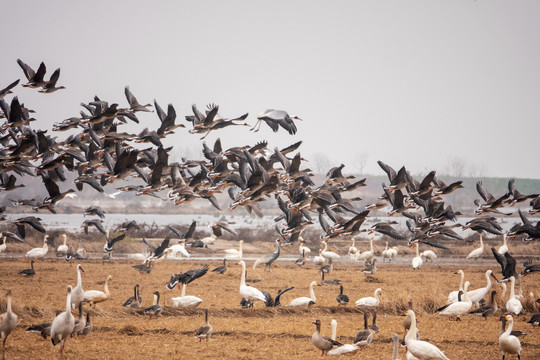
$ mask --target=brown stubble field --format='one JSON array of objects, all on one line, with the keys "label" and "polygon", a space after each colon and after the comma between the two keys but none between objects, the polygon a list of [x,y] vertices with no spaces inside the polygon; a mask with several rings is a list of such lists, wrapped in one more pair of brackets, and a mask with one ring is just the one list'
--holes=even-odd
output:
[{"label": "brown stubble field", "polygon": [[[410,266],[379,264],[378,272],[371,276],[360,273],[361,265],[338,264],[327,279],[340,279],[352,302],[345,308],[338,308],[335,298],[339,291],[339,286],[321,286],[314,288],[318,303],[310,308],[264,308],[263,303],[256,303],[254,310],[241,309],[238,289],[241,269],[231,261],[225,275],[210,273],[188,285],[186,294],[201,297],[204,302],[195,310],[170,308],[170,298],[181,294],[178,288],[171,292],[165,288],[171,274],[202,266],[205,262],[189,261],[163,261],[149,274],[141,275],[131,267],[135,262],[116,260],[112,265],[90,260],[83,263],[83,288],[102,290],[106,275],[113,275],[110,284],[111,299],[98,305],[92,318],[94,333],[68,340],[65,353],[66,359],[257,359],[306,359],[320,357],[320,352],[311,344],[311,336],[314,331],[313,319],[322,320],[322,334],[330,336],[330,319],[338,320],[338,341],[350,344],[357,331],[363,328],[363,309],[354,306],[354,301],[365,296],[372,296],[375,288],[382,287],[382,299],[378,311],[377,323],[381,329],[370,346],[351,356],[366,359],[390,359],[392,350],[391,334],[395,332],[403,336],[400,314],[406,309],[408,296],[412,297],[418,317],[421,338],[438,346],[452,359],[497,359],[501,356],[497,345],[500,322],[494,317],[487,320],[471,315],[458,322],[433,314],[433,309],[444,304],[449,292],[457,288],[459,276],[454,273],[459,267],[426,264],[418,271],[413,271]],[[24,329],[29,325],[53,320],[55,310],[65,308],[66,285],[76,286],[76,264],[57,259],[40,260],[36,264],[36,276],[28,279],[19,277],[16,272],[28,267],[27,259],[3,259],[0,263],[0,290],[3,295],[8,288],[13,290],[13,309],[19,315],[19,326],[7,339],[7,359],[59,358],[59,350],[36,334],[25,333]],[[256,272],[251,269],[252,262],[248,261],[248,278],[262,277],[255,287],[275,295],[279,289],[289,286],[296,287],[282,296],[281,303],[286,304],[295,297],[308,296],[309,282],[320,279],[312,263],[301,269],[290,263],[276,262],[272,274],[264,272],[262,267]],[[540,329],[525,324],[534,308],[529,299],[514,328],[530,333],[521,339],[524,359],[540,358]],[[144,307],[151,304],[153,291],[162,292],[163,315],[155,320],[120,305],[132,294],[135,283],[140,283]],[[461,266],[473,288],[485,286],[485,272],[489,267],[499,274],[498,266],[494,261],[491,267]],[[208,308],[215,335],[207,343],[193,338],[194,331],[204,323],[203,308]],[[523,280],[524,293],[540,294],[537,275],[531,275]],[[5,312],[5,298],[1,298],[0,309]],[[211,269],[221,264],[217,262],[208,262]],[[405,349],[400,348],[400,357],[405,359]],[[498,285],[494,287],[500,294],[502,289]]]}]

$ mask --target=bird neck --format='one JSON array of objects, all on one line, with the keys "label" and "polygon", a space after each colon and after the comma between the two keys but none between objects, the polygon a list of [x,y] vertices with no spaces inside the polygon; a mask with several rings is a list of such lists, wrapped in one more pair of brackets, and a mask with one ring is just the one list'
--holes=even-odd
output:
[{"label": "bird neck", "polygon": [[314,284],[313,281],[310,285],[310,297],[314,303],[315,301],[316,303],[316,299],[314,291]]},{"label": "bird neck", "polygon": [[410,323],[410,327],[405,337],[405,342],[407,343],[410,339],[415,340],[416,338],[416,318],[414,312],[410,312],[408,316],[409,316],[411,321]]},{"label": "bird neck", "polygon": [[486,288],[488,288],[488,292],[491,287],[492,283],[491,284],[490,273],[488,272],[487,271],[485,276],[486,276],[487,283]]},{"label": "bird neck", "polygon": [[188,286],[184,283],[183,285],[182,283],[181,297],[184,297],[186,294],[186,286]]},{"label": "bird neck", "polygon": [[337,332],[337,321],[332,321],[331,323],[331,327],[332,331],[331,334],[331,338],[332,340],[336,340]]},{"label": "bird neck", "polygon": [[370,238],[370,251],[374,252],[372,251],[374,251],[373,246],[373,240],[374,239]]},{"label": "bird neck", "polygon": [[417,243],[416,248],[416,257],[419,257],[419,246]]},{"label": "bird neck", "polygon": [[208,316],[208,310],[205,310],[205,322],[207,326],[209,325]]},{"label": "bird neck", "polygon": [[241,275],[240,286],[245,286],[245,278],[246,266],[244,262],[242,260],[240,263],[242,270]]},{"label": "bird neck", "polygon": [[398,346],[399,340],[397,336],[396,334],[396,336],[392,336],[393,342],[393,347],[392,360],[397,360],[398,350]]},{"label": "bird neck", "polygon": [[511,334],[513,327],[513,318],[509,318],[508,321],[508,327],[505,332],[505,335],[508,336]]},{"label": "bird neck", "polygon": [[77,286],[81,286],[82,284],[82,277],[80,268],[77,268]]},{"label": "bird neck", "polygon": [[7,313],[12,313],[12,304],[11,295],[8,295],[7,300]]},{"label": "bird neck", "polygon": [[368,329],[368,322],[369,312],[365,312],[367,313],[364,313],[364,329]]},{"label": "bird neck", "polygon": [[107,296],[110,296],[108,285],[109,277],[107,277],[105,281],[104,287],[104,291]]},{"label": "bird neck", "polygon": [[460,272],[460,281],[459,290],[463,290],[464,282],[464,272]]},{"label": "bird neck", "polygon": [[66,235],[63,235],[63,245],[66,246],[66,243],[67,239]]},{"label": "bird neck", "polygon": [[483,238],[481,234],[480,237],[480,248],[483,248]]},{"label": "bird neck", "polygon": [[71,291],[72,290],[68,291],[66,299],[66,312],[69,314],[71,314]]},{"label": "bird neck", "polygon": [[513,277],[511,277],[511,281],[510,294],[510,299],[514,299],[515,297],[515,278]]}]

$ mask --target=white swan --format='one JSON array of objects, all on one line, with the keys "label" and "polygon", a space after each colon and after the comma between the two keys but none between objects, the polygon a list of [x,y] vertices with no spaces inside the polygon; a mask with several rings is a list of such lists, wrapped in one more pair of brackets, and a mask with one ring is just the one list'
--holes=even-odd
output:
[{"label": "white swan", "polygon": [[480,246],[477,248],[473,250],[467,255],[466,259],[473,259],[478,260],[479,257],[481,257],[484,251],[483,237],[480,233]]},{"label": "white swan", "polygon": [[462,301],[460,301],[448,304],[438,310],[437,315],[445,315],[451,317],[456,315],[456,320],[460,320],[460,316],[467,314],[470,310],[472,306],[472,302],[468,296],[468,292],[467,291],[469,286],[469,282],[467,281],[464,286],[463,297]]},{"label": "white swan", "polygon": [[491,289],[492,284],[491,282],[491,278],[492,270],[487,270],[485,274],[487,282],[486,287],[481,288],[470,291],[467,294],[473,304],[477,307],[479,306],[479,302],[488,294]]},{"label": "white swan", "polygon": [[324,242],[324,248],[320,255],[329,260],[331,259],[334,260],[339,259],[341,256],[334,252],[330,251],[328,251],[328,245],[326,241],[322,241],[323,244]]},{"label": "white swan", "polygon": [[75,324],[75,320],[71,312],[71,303],[72,287],[68,285],[67,289],[66,306],[66,311],[61,313],[55,317],[51,325],[51,340],[54,346],[61,342],[60,353],[62,359],[66,340],[71,336]]},{"label": "white swan", "polygon": [[398,255],[398,247],[396,246],[390,247],[388,251],[390,252],[392,260],[394,258]]},{"label": "white swan", "polygon": [[30,250],[26,253],[26,257],[33,259],[43,258],[46,254],[48,251],[47,239],[49,238],[49,235],[45,235],[43,241],[44,242],[42,247],[38,248],[34,248]]},{"label": "white swan", "polygon": [[63,242],[63,244],[58,246],[57,249],[57,253],[60,254],[65,255],[68,251],[69,250],[67,245],[66,242],[67,242],[67,238],[66,234],[62,234]]},{"label": "white swan", "polygon": [[449,293],[447,302],[450,303],[457,302],[458,300],[458,295],[459,291],[463,291],[464,279],[464,274],[463,270],[460,269],[455,273],[460,275],[459,289],[457,291],[453,291]]},{"label": "white swan", "polygon": [[195,296],[186,296],[186,284],[182,284],[181,296],[177,297],[171,298],[171,302],[173,306],[178,307],[182,307],[186,308],[193,307],[197,307],[203,300]]},{"label": "white swan", "polygon": [[310,284],[309,291],[310,297],[301,297],[293,299],[287,306],[302,306],[306,305],[308,306],[312,305],[316,303],[316,299],[314,291],[314,286],[318,286],[317,282],[313,280]]},{"label": "white swan", "polygon": [[503,233],[503,245],[499,247],[498,252],[499,254],[503,255],[507,252],[508,252],[507,238],[507,234],[505,233]]},{"label": "white swan", "polygon": [[184,244],[176,244],[171,246],[170,245],[167,249],[163,250],[167,257],[173,256],[177,258],[180,254],[180,257],[184,257],[189,258],[190,256],[189,252],[186,250]]},{"label": "white swan", "polygon": [[326,258],[321,255],[323,250],[321,249],[319,249],[319,255],[313,257],[313,261],[316,266],[320,266],[324,264],[326,262]]},{"label": "white swan", "polygon": [[373,239],[374,238],[370,237],[370,250],[362,252],[363,253],[358,254],[356,259],[358,260],[362,260],[367,261],[365,260],[370,260],[373,258],[375,251],[374,253],[373,243]]},{"label": "white swan", "polygon": [[521,345],[519,339],[515,336],[511,334],[513,327],[513,317],[510,315],[506,315],[506,319],[508,322],[508,327],[505,332],[500,335],[499,340],[499,346],[502,352],[503,360],[506,354],[517,354],[520,359]]},{"label": "white swan", "polygon": [[239,249],[226,249],[225,252],[226,253],[225,258],[228,259],[234,259],[241,258],[243,257],[243,253],[242,249],[244,241],[240,239],[239,244]]},{"label": "white swan", "polygon": [[420,255],[421,258],[425,258],[427,263],[427,260],[431,260],[432,263],[433,261],[433,260],[437,258],[437,256],[435,252],[431,250],[424,250]]},{"label": "white swan", "polygon": [[80,302],[84,301],[84,291],[82,287],[82,278],[81,271],[84,272],[84,270],[80,264],[78,264],[77,267],[77,284],[75,288],[73,288],[71,295],[71,305],[73,309],[77,308]]},{"label": "white swan", "polygon": [[[353,344],[345,344],[334,348],[328,352],[328,355],[341,355],[351,353],[353,353],[360,349],[359,347]],[[331,338],[332,340],[336,340],[337,332],[337,320],[333,319],[331,322],[331,330],[332,328]]]},{"label": "white swan", "polygon": [[407,347],[408,352],[412,355],[418,359],[422,360],[427,359],[432,359],[449,360],[443,352],[439,348],[432,344],[428,342],[416,339],[417,330],[416,329],[416,318],[415,314],[413,310],[408,310],[406,316],[410,318],[411,325],[405,337],[405,343]]},{"label": "white swan", "polygon": [[355,247],[355,239],[356,238],[352,237],[352,244],[349,248],[348,250],[348,254],[352,257],[354,257],[358,254],[359,250]]},{"label": "white swan", "polygon": [[374,293],[374,297],[365,297],[357,300],[355,303],[358,306],[378,306],[380,302],[379,295],[382,295],[382,291],[381,288],[377,288]]},{"label": "white swan", "polygon": [[5,251],[7,247],[6,242],[7,238],[6,236],[2,236],[1,240],[0,241],[0,253],[4,252]]},{"label": "white swan", "polygon": [[299,245],[299,249],[300,255],[305,254],[310,254],[311,252],[311,250],[306,246],[305,245],[305,241],[302,239],[301,238]]},{"label": "white swan", "polygon": [[416,243],[416,258],[415,256],[412,260],[412,266],[414,270],[418,269],[422,266],[423,262],[423,261],[419,254],[419,243]]},{"label": "white swan", "polygon": [[248,300],[253,301],[259,301],[266,302],[266,298],[264,294],[259,290],[254,287],[248,286],[246,285],[245,280],[246,269],[246,265],[244,261],[241,260],[236,263],[241,265],[242,269],[241,275],[240,286],[239,291],[242,297]]},{"label": "white swan", "polygon": [[7,297],[7,305],[6,312],[0,315],[0,333],[2,340],[2,351],[3,357],[5,360],[5,353],[6,349],[5,348],[6,340],[9,335],[17,326],[17,315],[12,312],[12,307],[11,290],[8,290],[6,295]]},{"label": "white swan", "polygon": [[209,235],[211,236],[205,237],[199,240],[204,244],[205,248],[206,247],[211,244],[214,243],[217,238],[218,237],[214,234]]},{"label": "white swan", "polygon": [[510,277],[511,284],[510,291],[510,295],[509,299],[506,304],[506,309],[507,311],[516,315],[519,315],[523,307],[521,301],[515,297],[515,277],[511,276],[513,277]]},{"label": "white swan", "polygon": [[385,251],[384,249],[382,252],[383,261],[384,263],[384,259],[389,259],[390,262],[392,258],[392,254],[391,249],[388,248],[388,242],[386,241]]},{"label": "white swan", "polygon": [[92,305],[101,302],[108,300],[110,298],[110,294],[108,286],[108,281],[112,280],[112,276],[110,275],[109,274],[105,281],[104,287],[104,291],[93,290],[85,291],[84,294],[84,300],[82,301],[89,302],[91,306]]}]

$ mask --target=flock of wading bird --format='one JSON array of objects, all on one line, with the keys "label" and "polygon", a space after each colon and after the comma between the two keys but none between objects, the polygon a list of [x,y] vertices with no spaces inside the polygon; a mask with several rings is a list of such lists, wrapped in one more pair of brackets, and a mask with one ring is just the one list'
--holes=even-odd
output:
[{"label": "flock of wading bird", "polygon": [[[304,158],[297,151],[302,141],[281,149],[269,150],[267,141],[224,149],[218,137],[212,148],[202,142],[204,159],[169,162],[170,147],[165,147],[161,141],[186,125],[176,123],[176,113],[172,103],[164,111],[155,99],[153,104],[140,104],[129,88],[125,87],[126,107],[94,97],[93,101],[81,104],[80,114],[53,125],[53,132],[72,132],[63,141],[36,127],[35,113],[16,96],[7,99],[18,86],[20,79],[0,90],[0,118],[5,118],[0,139],[0,191],[10,191],[24,186],[20,181],[21,176],[40,177],[48,195],[42,199],[10,199],[14,206],[29,206],[34,210],[56,212],[56,205],[63,199],[76,193],[67,178],[74,178],[75,189],[81,191],[85,185],[111,197],[104,189],[119,180],[136,179],[116,190],[155,197],[178,205],[205,198],[217,209],[222,209],[214,194],[227,191],[231,199],[230,209],[241,207],[257,216],[262,217],[261,202],[275,199],[282,214],[274,220],[277,233],[276,252],[268,254],[255,261],[253,268],[263,263],[269,268],[279,256],[281,247],[299,243],[301,257],[295,262],[302,267],[310,250],[304,243],[300,233],[317,218],[322,230],[320,255],[311,257],[323,276],[323,283],[340,285],[338,280],[324,280],[324,273],[332,272],[333,262],[341,256],[328,250],[328,239],[348,238],[353,240],[348,256],[367,263],[364,272],[372,274],[376,271],[372,238],[370,251],[359,252],[354,245],[355,237],[366,232],[372,234],[376,232],[416,247],[417,254],[412,263],[414,268],[420,268],[424,258],[433,259],[435,254],[429,250],[419,255],[418,244],[447,249],[438,239],[465,240],[454,228],[470,229],[479,233],[481,246],[469,254],[468,258],[478,258],[483,252],[482,234],[504,235],[506,248],[491,249],[502,270],[503,278],[499,282],[511,281],[510,298],[507,303],[499,343],[504,359],[506,354],[521,354],[520,340],[512,332],[514,322],[511,313],[518,315],[521,310],[520,294],[515,294],[514,285],[523,276],[539,270],[540,266],[527,262],[520,273],[516,273],[516,262],[508,250],[505,238],[520,238],[527,243],[540,238],[540,221],[535,224],[519,209],[521,222],[505,230],[499,225],[499,216],[509,215],[506,209],[527,201],[530,205],[529,216],[540,211],[540,195],[522,195],[511,180],[504,195],[495,198],[479,181],[476,188],[482,200],[475,200],[477,217],[463,225],[457,222],[458,213],[443,201],[446,195],[462,187],[461,181],[447,185],[432,171],[420,181],[413,178],[403,165],[397,172],[382,161],[377,162],[388,176],[388,185],[383,184],[380,200],[361,209],[354,205],[361,198],[345,196],[365,185],[365,180],[343,175],[343,164],[329,170],[323,183],[315,184],[312,170],[303,167]],[[32,326],[28,331],[36,331],[59,347],[62,357],[66,339],[75,334],[85,334],[91,331],[90,311],[83,313],[83,303],[94,305],[110,298],[107,276],[104,291],[84,291],[82,287],[82,266],[77,264],[77,286],[67,286],[66,309],[57,315],[52,322]],[[149,273],[158,261],[175,254],[189,255],[185,247],[209,246],[224,230],[236,234],[225,221],[213,225],[213,234],[203,239],[193,239],[194,223],[186,234],[171,226],[170,233],[158,247],[142,239],[151,249],[142,264],[133,266],[142,273]],[[490,292],[492,270],[486,273],[487,287],[471,290],[462,275],[459,290],[449,296],[448,304],[438,310],[439,314],[458,318],[469,313],[489,316],[498,312],[495,291]],[[355,305],[366,307],[364,329],[358,333],[353,344],[343,344],[334,339],[337,322],[333,322],[334,337],[320,335],[321,322],[316,320],[312,343],[325,354],[342,354],[356,351],[369,344],[378,330],[376,324],[368,325],[369,315],[375,317],[382,289],[377,289],[372,297],[359,299]],[[193,114],[185,116],[190,134],[200,134],[203,140],[210,132],[231,126],[246,126],[247,113],[233,118],[221,117],[218,105],[210,104],[203,113],[193,104]],[[403,342],[407,350],[407,359],[447,359],[436,346],[418,338],[415,315],[411,305],[403,323],[407,332]],[[103,227],[104,210],[96,206],[89,206],[84,213],[99,218],[83,221],[82,228],[94,227],[105,236],[104,261],[111,261],[114,245],[138,225],[133,221],[128,221],[112,231]],[[271,295],[248,285],[241,248],[228,250],[225,257],[237,259],[242,268],[240,290],[243,307],[253,307],[254,302],[261,301],[267,306],[280,306],[280,296],[293,287],[288,287],[272,299]],[[36,71],[22,61],[17,60],[27,80],[23,87],[38,89],[39,93],[50,94],[65,87],[57,85],[60,74],[59,68],[45,81],[46,67],[42,62]],[[46,234],[41,218],[30,216],[6,221],[6,206],[0,212],[5,229],[16,224],[16,232],[2,231],[0,251],[6,251],[6,241],[24,242],[27,226]],[[172,275],[167,288],[171,289],[182,282],[182,296],[171,299],[174,306],[197,307],[203,300],[185,294],[187,284],[205,275],[208,270],[206,266]],[[275,132],[282,128],[293,136],[297,131],[295,120],[286,111],[270,109],[260,114],[250,131],[258,132],[263,121]],[[407,217],[405,231],[394,227],[397,222],[380,222],[368,228],[362,226],[372,209],[388,208],[390,217],[397,214]],[[117,129],[129,121],[139,123],[139,115],[154,111],[160,120],[158,129],[146,128],[136,135]],[[4,357],[7,336],[17,327],[17,317],[11,309],[12,291],[7,291],[7,312],[0,316],[0,327]],[[81,243],[75,252],[68,246],[65,241],[57,250],[69,260],[88,258]],[[32,259],[32,268],[22,271],[20,275],[34,275],[33,261],[47,255],[47,234],[42,247],[30,250],[26,256]],[[291,300],[288,306],[308,306],[316,303],[313,281],[310,286],[310,296]],[[156,290],[153,305],[143,309],[144,314],[159,316],[162,310]],[[212,333],[207,310],[205,323],[194,336],[208,340]],[[142,308],[138,284],[132,296],[123,304],[127,307]],[[382,257],[390,260],[397,255],[396,249],[387,246]],[[336,301],[345,306],[349,301],[341,286]],[[529,322],[538,325],[540,314],[534,314]],[[398,337],[394,337],[394,360],[397,356]],[[223,273],[227,268],[225,263],[212,271]],[[78,320],[72,314],[72,310],[79,308]],[[484,298],[489,295],[491,301],[486,304]],[[66,171],[77,175],[66,176]]]}]

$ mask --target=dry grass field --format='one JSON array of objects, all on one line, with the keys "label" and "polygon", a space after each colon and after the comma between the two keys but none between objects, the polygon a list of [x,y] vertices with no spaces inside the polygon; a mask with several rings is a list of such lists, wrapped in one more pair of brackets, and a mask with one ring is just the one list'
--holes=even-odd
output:
[{"label": "dry grass field", "polygon": [[[319,286],[315,288],[317,303],[309,308],[265,308],[262,303],[255,303],[255,310],[241,309],[238,290],[241,268],[229,260],[227,273],[220,275],[210,272],[187,286],[187,294],[202,298],[203,302],[198,309],[186,310],[171,307],[169,298],[181,295],[178,288],[170,291],[165,288],[171,274],[198,267],[205,263],[194,261],[163,261],[149,274],[141,275],[131,267],[135,262],[117,260],[109,265],[94,261],[82,262],[84,290],[102,290],[106,275],[113,275],[110,284],[111,299],[97,305],[92,318],[95,330],[88,335],[69,339],[66,345],[65,359],[310,359],[320,357],[320,352],[311,344],[311,336],[314,331],[313,319],[321,319],[323,335],[330,335],[330,320],[338,320],[338,341],[350,344],[356,333],[363,328],[363,309],[356,307],[353,301],[365,296],[372,296],[375,288],[382,287],[382,299],[378,311],[377,323],[381,329],[370,345],[351,357],[366,359],[391,359],[392,345],[390,338],[393,332],[403,335],[400,314],[406,309],[408,296],[413,299],[421,338],[431,342],[443,350],[450,359],[498,359],[501,355],[498,347],[499,315],[486,320],[469,314],[460,323],[432,313],[434,309],[445,304],[448,293],[458,287],[459,276],[454,273],[459,267],[426,264],[418,271],[413,271],[410,266],[379,264],[376,274],[368,276],[360,272],[360,265],[338,263],[327,279],[340,279],[352,302],[346,307],[338,307],[335,299],[339,291],[339,286]],[[76,285],[76,263],[65,263],[63,259],[47,259],[36,262],[36,276],[22,279],[17,273],[28,266],[27,259],[1,259],[0,264],[0,291],[4,294],[7,289],[13,290],[13,308],[19,319],[19,326],[7,339],[7,359],[51,359],[59,357],[59,350],[36,334],[25,333],[25,328],[29,325],[52,320],[56,309],[64,309],[67,284]],[[262,267],[255,272],[248,260],[248,278],[262,277],[254,286],[275,296],[278,290],[290,285],[296,287],[281,297],[284,305],[294,298],[308,295],[309,282],[320,279],[312,263],[301,269],[290,263],[276,262],[272,274],[265,273]],[[529,333],[522,339],[522,359],[540,359],[540,328],[525,324],[534,309],[529,294],[540,295],[537,274],[524,278],[523,285],[527,300],[524,311],[517,319],[515,328]],[[156,319],[150,319],[139,311],[125,309],[120,305],[130,296],[136,283],[140,284],[144,307],[151,304],[153,291],[162,293],[163,315]],[[462,266],[472,289],[485,286],[485,272],[489,267],[499,274],[499,266],[494,262],[489,266]],[[203,308],[208,308],[215,335],[207,343],[193,338],[195,330],[204,323]],[[5,312],[5,298],[1,298],[0,309]],[[400,358],[405,359],[405,348],[400,348]],[[208,262],[211,269],[221,264],[217,262]],[[501,294],[499,284],[495,288]],[[500,298],[499,305],[504,306]]]}]

